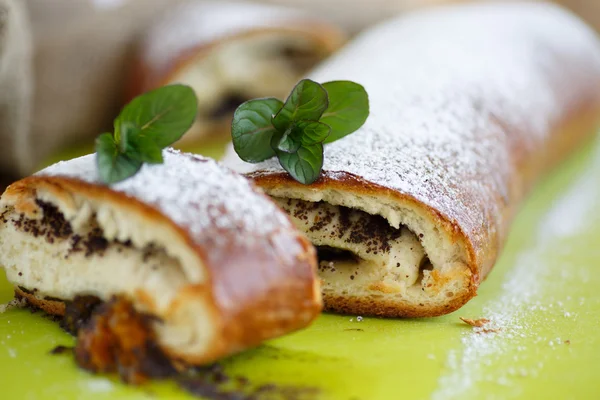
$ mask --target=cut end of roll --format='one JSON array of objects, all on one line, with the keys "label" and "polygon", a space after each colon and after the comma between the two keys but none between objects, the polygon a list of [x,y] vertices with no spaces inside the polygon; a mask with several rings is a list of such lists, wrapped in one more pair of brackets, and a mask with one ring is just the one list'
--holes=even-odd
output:
[{"label": "cut end of roll", "polygon": [[197,94],[199,107],[197,119],[191,130],[182,138],[182,143],[195,141],[211,136],[225,136],[229,133],[231,119],[236,108],[245,101],[256,98],[273,97],[284,99],[303,74],[329,54],[330,50],[326,49],[320,42],[308,36],[302,36],[292,32],[266,31],[251,33],[244,37],[226,40],[201,51],[180,63],[179,68],[163,84],[179,83],[191,86]]},{"label": "cut end of roll", "polygon": [[283,210],[287,212],[296,226],[317,248],[324,305],[326,310],[342,313],[391,317],[418,317],[442,315],[458,309],[475,294],[476,278],[469,266],[469,251],[460,235],[447,223],[440,223],[439,216],[408,198],[400,200],[384,190],[375,193],[368,185],[356,186],[353,178],[335,181],[323,176],[315,185],[307,186],[292,184],[278,185],[275,178],[257,175],[255,179]]},{"label": "cut end of roll", "polygon": [[210,137],[221,137],[229,134],[233,112],[243,102],[254,98],[275,97],[283,100],[302,76],[319,62],[329,56],[345,42],[346,36],[342,29],[323,19],[292,8],[246,3],[212,3],[192,2],[173,9],[153,26],[139,43],[138,54],[132,73],[127,95],[128,99],[147,91],[161,86],[175,83],[186,84],[194,89],[198,98],[198,114],[196,122],[183,139],[182,144],[193,142]]},{"label": "cut end of roll", "polygon": [[[249,215],[242,221],[231,215],[219,219],[218,231],[203,218],[203,231],[194,231],[176,222],[161,209],[110,187],[64,176],[46,176],[42,174],[21,180],[9,186],[0,199],[0,265],[19,296],[25,297],[30,305],[57,316],[68,317],[70,305],[82,297],[95,299],[94,304],[112,304],[115,298],[122,300],[113,305],[126,313],[134,329],[147,327],[156,347],[153,351],[183,365],[202,365],[257,345],[264,341],[307,326],[320,314],[321,302],[318,281],[315,276],[314,251],[308,242],[295,231],[283,213],[272,218],[276,226],[262,234],[255,229],[253,237],[240,239],[240,225],[253,223]],[[260,205],[279,211],[263,194],[253,191],[245,179],[239,178],[238,196],[243,193]],[[166,169],[178,158],[189,157],[178,153],[167,153]],[[227,252],[209,241],[214,237],[228,241]],[[212,166],[208,161],[195,158],[188,162],[200,168]],[[84,368],[101,371],[109,369],[89,360]],[[119,332],[107,332],[115,338],[106,340],[95,334],[103,343],[109,340],[120,341]],[[190,207],[189,218],[199,218],[203,214]],[[199,207],[208,203],[197,198],[190,198]],[[110,314],[96,318],[105,326]],[[222,169],[223,179],[231,179],[231,172]],[[80,166],[93,159],[79,158]],[[90,354],[98,350],[92,346]]]},{"label": "cut end of roll", "polygon": [[[126,217],[116,203],[100,201],[99,197],[76,195],[40,180],[34,191],[14,183],[3,197],[5,205],[1,214],[0,235],[0,252],[4,255],[1,260],[9,281],[19,289],[21,295],[27,295],[30,304],[54,315],[64,315],[65,304],[82,295],[93,296],[103,302],[108,301],[114,296],[124,296],[141,312],[157,318],[153,324],[159,343],[167,351],[184,357],[206,355],[220,328],[214,319],[208,297],[196,296],[187,304],[182,304],[181,293],[190,283],[201,285],[207,277],[201,260],[187,249],[184,236],[165,221],[157,219],[149,226],[144,213],[134,212]],[[17,195],[16,202],[11,202],[11,195]]]}]

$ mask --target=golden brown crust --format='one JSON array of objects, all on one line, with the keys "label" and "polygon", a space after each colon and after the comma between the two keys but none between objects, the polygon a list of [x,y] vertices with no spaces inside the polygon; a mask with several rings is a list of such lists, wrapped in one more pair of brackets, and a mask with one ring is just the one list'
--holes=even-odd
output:
[{"label": "golden brown crust", "polygon": [[346,296],[330,295],[324,294],[325,310],[337,313],[357,315],[373,316],[391,318],[410,318],[433,317],[450,313],[462,307],[473,296],[468,292],[463,292],[460,297],[455,297],[449,302],[440,307],[432,307],[425,303],[415,304],[404,304],[400,308],[397,301],[382,299],[377,299],[354,296]]},{"label": "golden brown crust", "polygon": [[[149,223],[169,226],[172,232],[191,248],[201,262],[197,268],[204,268],[207,279],[201,284],[189,284],[178,292],[167,313],[173,315],[189,303],[198,302],[208,304],[211,322],[217,327],[218,333],[203,354],[182,354],[171,351],[172,355],[194,364],[208,362],[258,344],[265,340],[305,327],[320,313],[322,305],[316,278],[316,257],[314,247],[293,228],[286,215],[281,216],[285,222],[267,236],[257,235],[242,246],[238,231],[232,227],[224,229],[214,226],[207,228],[211,232],[192,233],[191,228],[185,225],[176,223],[161,210],[125,193],[97,184],[70,177],[37,175],[26,178],[10,185],[2,197],[3,204],[12,204],[16,213],[23,213],[27,217],[35,218],[38,211],[35,203],[38,193],[42,192],[67,204],[74,201],[75,194],[140,216]],[[55,315],[64,315],[64,302],[39,298],[16,289],[17,293],[26,297],[31,304]],[[147,311],[165,319],[169,315],[161,315],[148,292],[141,290],[136,292],[136,303],[143,304]],[[198,235],[217,237],[221,240],[230,240],[231,246],[224,248],[212,247],[210,241],[200,240]],[[264,194],[256,193],[259,200],[271,205],[271,200]],[[194,216],[190,210],[190,220]]]},{"label": "golden brown crust", "polygon": [[60,316],[64,316],[65,312],[65,303],[57,299],[43,299],[36,297],[33,293],[29,293],[24,291],[18,287],[14,287],[15,295],[16,297],[25,298],[28,304],[36,308],[38,308],[51,315]]}]

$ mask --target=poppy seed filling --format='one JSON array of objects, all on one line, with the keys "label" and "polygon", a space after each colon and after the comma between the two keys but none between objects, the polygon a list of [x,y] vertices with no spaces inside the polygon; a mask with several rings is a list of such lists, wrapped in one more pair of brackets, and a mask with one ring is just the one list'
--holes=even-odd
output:
[{"label": "poppy seed filling", "polygon": [[[305,233],[317,248],[319,259],[319,274],[330,284],[349,280],[364,285],[388,282],[389,290],[400,292],[411,286],[420,285],[424,273],[429,267],[429,262],[419,238],[406,227],[401,226],[397,229],[390,225],[386,219],[378,215],[373,215],[357,209],[334,205],[322,201],[314,202],[285,198],[273,198],[289,214],[296,227]],[[378,284],[376,288],[382,287]]]},{"label": "poppy seed filling", "polygon": [[[123,248],[133,249],[131,241],[122,241],[114,240],[108,241],[104,236],[103,230],[95,223],[96,215],[92,214],[89,225],[85,233],[75,233],[70,224],[56,206],[48,202],[36,198],[36,202],[42,213],[42,219],[28,219],[21,213],[18,218],[11,221],[15,228],[36,238],[43,237],[47,243],[52,244],[58,241],[63,241],[68,240],[70,243],[70,248],[68,254],[64,257],[68,259],[70,255],[74,253],[83,253],[86,258],[96,255],[101,256],[109,246],[117,247],[117,251],[122,251]],[[160,249],[153,244],[149,244],[142,249],[144,261],[159,253]]]}]

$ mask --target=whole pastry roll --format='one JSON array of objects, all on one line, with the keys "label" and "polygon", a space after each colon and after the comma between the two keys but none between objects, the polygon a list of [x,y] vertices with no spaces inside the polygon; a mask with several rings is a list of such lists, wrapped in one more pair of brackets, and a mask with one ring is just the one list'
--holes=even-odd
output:
[{"label": "whole pastry roll", "polygon": [[212,161],[198,156],[165,150],[165,164],[145,165],[134,177],[110,186],[100,184],[94,154],[59,163],[9,186],[0,199],[0,263],[17,293],[34,306],[64,318],[67,327],[80,333],[75,355],[81,365],[95,371],[129,371],[126,380],[138,381],[139,375],[156,374],[156,365],[162,368],[171,364],[159,360],[173,360],[186,364],[203,364],[258,344],[263,341],[307,326],[320,312],[321,304],[314,249],[293,227],[288,217],[266,196],[258,192],[249,181]]},{"label": "whole pastry roll", "polygon": [[437,316],[458,309],[476,294],[478,286],[491,270],[503,246],[515,211],[535,181],[594,132],[600,118],[600,45],[594,33],[577,18],[555,5],[530,3],[445,7],[409,14],[368,30],[308,76],[319,82],[346,79],[363,84],[369,95],[371,113],[362,129],[325,147],[323,174],[313,185],[301,185],[284,172],[275,159],[252,165],[229,159],[274,198],[318,249],[325,308],[336,312],[393,317]]},{"label": "whole pastry roll", "polygon": [[193,87],[198,98],[199,110],[196,123],[182,140],[190,142],[210,136],[224,136],[228,133],[233,112],[238,105],[251,98],[273,96],[283,97],[303,74],[342,45],[346,37],[341,29],[313,15],[291,8],[248,3],[191,1],[174,8],[159,19],[142,38],[138,47],[138,53],[130,80],[129,98],[155,88],[172,83],[182,83]]}]

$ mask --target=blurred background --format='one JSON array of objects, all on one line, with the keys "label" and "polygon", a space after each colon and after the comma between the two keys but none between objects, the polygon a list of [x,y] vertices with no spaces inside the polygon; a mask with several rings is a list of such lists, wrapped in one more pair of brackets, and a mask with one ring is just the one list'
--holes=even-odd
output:
[{"label": "blurred background", "polygon": [[[138,94],[175,81],[190,84],[199,96],[199,111],[196,123],[179,146],[185,149],[217,156],[228,137],[230,117],[236,106],[250,98],[269,96],[283,97],[305,72],[333,53],[360,31],[383,19],[419,8],[468,2],[464,0],[270,0],[247,2],[168,0],[0,0],[0,190],[11,181],[28,174],[53,161],[92,151],[94,138],[100,133],[111,129],[113,120],[125,102]],[[563,0],[558,2],[574,11],[596,28],[600,28],[600,0]]]}]

